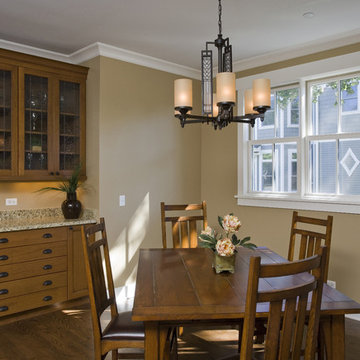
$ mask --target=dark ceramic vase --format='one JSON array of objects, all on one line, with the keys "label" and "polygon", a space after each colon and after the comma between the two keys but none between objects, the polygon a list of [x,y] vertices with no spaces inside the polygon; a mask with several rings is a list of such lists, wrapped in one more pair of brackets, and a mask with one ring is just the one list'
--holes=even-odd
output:
[{"label": "dark ceramic vase", "polygon": [[76,192],[72,193],[67,193],[67,198],[62,204],[61,208],[65,219],[78,219],[81,213],[82,207],[81,201],[77,200]]}]

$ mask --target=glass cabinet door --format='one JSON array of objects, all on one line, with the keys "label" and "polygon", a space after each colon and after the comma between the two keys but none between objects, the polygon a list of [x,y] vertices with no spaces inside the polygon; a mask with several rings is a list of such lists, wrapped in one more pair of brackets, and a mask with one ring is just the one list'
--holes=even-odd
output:
[{"label": "glass cabinet door", "polygon": [[16,171],[16,162],[17,162],[15,149],[16,141],[15,135],[16,123],[16,86],[16,69],[6,65],[0,65],[0,173],[3,175],[14,175]]},{"label": "glass cabinet door", "polygon": [[78,83],[67,81],[60,81],[59,84],[59,158],[59,168],[62,173],[69,171],[72,172],[80,163],[80,130],[81,126],[80,117],[80,84]]},{"label": "glass cabinet door", "polygon": [[33,170],[48,170],[48,112],[48,103],[49,89],[48,78],[29,74],[24,74],[24,171]]}]

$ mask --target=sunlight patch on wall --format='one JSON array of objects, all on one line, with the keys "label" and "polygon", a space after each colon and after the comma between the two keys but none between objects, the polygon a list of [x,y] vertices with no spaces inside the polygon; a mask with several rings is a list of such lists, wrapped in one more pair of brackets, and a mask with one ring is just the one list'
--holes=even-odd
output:
[{"label": "sunlight patch on wall", "polygon": [[147,193],[136,209],[128,222],[128,225],[122,230],[120,234],[112,245],[110,251],[111,262],[114,281],[116,284],[116,280],[125,275],[126,279],[126,284],[133,284],[136,279],[137,257],[136,255],[147,235],[149,227],[150,207],[149,193]]}]

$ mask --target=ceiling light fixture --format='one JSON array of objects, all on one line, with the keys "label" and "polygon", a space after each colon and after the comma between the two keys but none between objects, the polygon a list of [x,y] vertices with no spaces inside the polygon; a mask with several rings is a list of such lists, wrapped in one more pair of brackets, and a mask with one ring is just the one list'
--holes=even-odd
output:
[{"label": "ceiling light fixture", "polygon": [[[224,39],[222,36],[222,23],[221,19],[222,11],[221,0],[219,0],[218,10],[219,14],[218,24],[219,28],[218,38],[211,42],[206,42],[206,49],[201,51],[202,101],[202,115],[194,115],[189,112],[192,110],[192,80],[188,79],[179,79],[175,80],[174,89],[175,117],[179,119],[182,127],[186,124],[197,123],[203,123],[212,124],[215,129],[221,129],[232,122],[247,123],[253,127],[257,118],[263,121],[265,113],[270,107],[270,79],[257,79],[253,81],[253,88],[245,90],[244,98],[245,106],[245,115],[239,116],[233,116],[233,108],[236,102],[235,74],[232,70],[232,47],[229,42],[229,38]],[[208,49],[211,44],[218,48],[218,72],[216,76],[216,94],[213,94],[213,73],[212,50]]]}]

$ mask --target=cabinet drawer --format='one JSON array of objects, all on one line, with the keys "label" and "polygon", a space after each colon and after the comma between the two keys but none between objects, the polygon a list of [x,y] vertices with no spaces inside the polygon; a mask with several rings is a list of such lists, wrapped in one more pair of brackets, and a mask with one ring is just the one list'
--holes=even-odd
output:
[{"label": "cabinet drawer", "polygon": [[60,288],[51,289],[12,298],[8,298],[3,300],[0,299],[0,317],[23,311],[49,305],[67,300],[67,287],[62,287]]},{"label": "cabinet drawer", "polygon": [[0,301],[7,298],[12,297],[23,295],[44,290],[48,290],[61,287],[67,287],[67,272],[61,272],[59,273],[55,273],[18,280],[3,282],[0,285]]},{"label": "cabinet drawer", "polygon": [[0,268],[0,283],[14,280],[26,278],[58,272],[65,271],[67,270],[67,256],[59,256],[61,257],[56,257],[42,260],[38,260],[15,264],[1,265]]},{"label": "cabinet drawer", "polygon": [[63,256],[67,255],[67,241],[60,241],[49,243],[39,244],[17,247],[8,248],[4,249],[0,249],[0,265],[3,265],[35,260],[40,259],[45,259],[54,257]]},{"label": "cabinet drawer", "polygon": [[0,233],[0,250],[5,248],[19,246],[37,244],[53,242],[60,241],[67,241],[67,227],[59,227],[57,228],[53,228],[30,230],[22,231],[6,232]]}]

